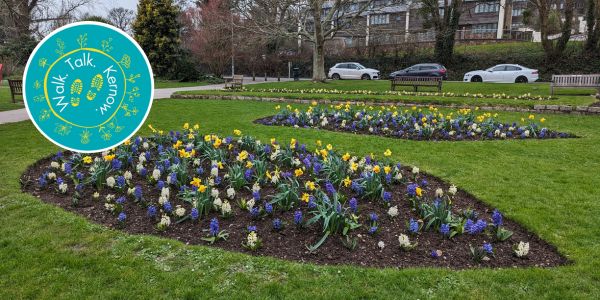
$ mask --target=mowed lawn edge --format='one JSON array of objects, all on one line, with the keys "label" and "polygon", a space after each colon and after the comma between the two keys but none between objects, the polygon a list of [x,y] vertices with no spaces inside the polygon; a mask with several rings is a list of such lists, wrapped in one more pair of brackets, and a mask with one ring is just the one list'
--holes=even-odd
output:
[{"label": "mowed lawn edge", "polygon": [[[57,150],[40,136],[29,122],[1,125],[2,153],[1,167],[5,170],[0,176],[4,184],[0,189],[0,237],[0,285],[3,298],[128,297],[132,298],[193,297],[229,297],[228,290],[236,289],[235,298],[257,297],[330,298],[496,298],[540,296],[546,298],[596,298],[600,293],[597,275],[600,234],[594,212],[600,209],[597,190],[600,180],[589,172],[600,167],[600,160],[593,150],[600,140],[597,130],[600,119],[586,116],[546,115],[548,127],[573,132],[583,138],[577,139],[542,141],[511,141],[462,143],[401,141],[378,137],[358,137],[351,134],[256,125],[253,120],[272,113],[273,104],[244,101],[210,101],[158,100],[147,123],[165,130],[179,128],[182,122],[200,123],[202,131],[229,134],[236,128],[265,140],[274,137],[284,141],[294,137],[306,143],[319,139],[352,153],[365,154],[390,147],[396,159],[451,182],[468,191],[558,247],[559,251],[573,261],[573,265],[546,269],[490,269],[457,271],[417,268],[399,270],[362,268],[341,266],[326,267],[286,262],[276,259],[255,257],[198,246],[186,246],[178,242],[154,237],[125,234],[107,229],[20,192],[18,178],[29,164]],[[522,114],[501,113],[501,118],[520,118]],[[145,128],[140,134],[149,134]]]}]

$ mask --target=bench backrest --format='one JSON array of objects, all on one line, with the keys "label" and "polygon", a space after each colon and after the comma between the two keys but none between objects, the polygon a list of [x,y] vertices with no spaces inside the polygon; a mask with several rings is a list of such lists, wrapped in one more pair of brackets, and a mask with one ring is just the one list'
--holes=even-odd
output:
[{"label": "bench backrest", "polygon": [[552,85],[555,86],[580,87],[600,87],[600,74],[590,74],[586,75],[552,75]]},{"label": "bench backrest", "polygon": [[234,75],[232,81],[238,83],[239,81],[239,83],[243,82],[243,75]]},{"label": "bench backrest", "polygon": [[411,76],[398,76],[392,79],[393,84],[394,83],[402,83],[421,84],[436,84],[442,81],[442,77],[431,77]]},{"label": "bench backrest", "polygon": [[22,95],[22,80],[11,80],[9,79],[8,81],[11,92],[14,95]]}]

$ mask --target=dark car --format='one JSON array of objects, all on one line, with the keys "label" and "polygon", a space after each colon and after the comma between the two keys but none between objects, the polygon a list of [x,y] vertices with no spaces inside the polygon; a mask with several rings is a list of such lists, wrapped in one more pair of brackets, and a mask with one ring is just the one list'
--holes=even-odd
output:
[{"label": "dark car", "polygon": [[390,79],[394,78],[398,76],[410,76],[433,77],[442,77],[443,79],[447,79],[447,71],[445,67],[441,64],[429,63],[422,64],[417,64],[412,66],[408,68],[393,72],[389,76]]}]

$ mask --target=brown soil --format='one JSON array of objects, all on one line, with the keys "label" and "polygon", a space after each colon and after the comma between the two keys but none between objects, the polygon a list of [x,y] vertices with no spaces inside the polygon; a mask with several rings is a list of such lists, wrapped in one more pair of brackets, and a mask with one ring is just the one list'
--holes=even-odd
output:
[{"label": "brown soil", "polygon": [[[125,226],[119,226],[116,215],[104,209],[104,196],[110,192],[105,188],[98,200],[93,200],[94,189],[88,184],[84,190],[82,199],[77,206],[72,206],[72,195],[58,193],[54,188],[38,189],[36,180],[45,170],[51,161],[49,157],[37,162],[28,168],[21,178],[22,189],[46,202],[83,216],[96,223],[134,234],[150,234],[175,239],[188,244],[208,244],[200,238],[206,237],[211,217],[218,217],[221,229],[229,231],[229,238],[225,241],[217,241],[213,247],[260,256],[269,256],[292,261],[331,265],[343,264],[376,267],[441,267],[457,269],[485,267],[550,267],[564,264],[568,262],[554,247],[509,219],[504,218],[504,227],[514,232],[513,236],[505,242],[495,242],[493,236],[485,234],[472,235],[464,234],[449,240],[434,230],[423,231],[417,236],[410,236],[411,242],[418,242],[418,246],[410,251],[403,251],[398,246],[398,234],[407,233],[407,221],[412,218],[417,219],[417,215],[410,207],[405,195],[406,188],[404,184],[395,186],[391,205],[398,205],[400,214],[392,219],[387,214],[387,209],[380,204],[359,200],[360,223],[365,224],[351,233],[358,238],[358,246],[352,251],[343,246],[339,236],[332,236],[316,251],[312,253],[305,247],[316,243],[322,236],[320,224],[298,229],[293,224],[293,211],[274,211],[273,216],[266,216],[257,220],[251,218],[248,212],[242,211],[232,200],[233,216],[225,220],[214,212],[208,217],[201,217],[197,222],[185,221],[176,225],[174,218],[170,227],[164,233],[155,229],[159,219],[150,219],[146,213],[146,209],[128,199],[125,205],[127,216]],[[489,223],[493,209],[459,188],[453,202],[455,211],[472,207]],[[488,261],[477,263],[471,257],[469,245],[480,247],[485,242],[492,242],[495,255]],[[254,253],[241,246],[247,234],[247,225],[256,225],[263,246]],[[530,253],[525,259],[517,258],[513,253],[512,246],[520,241],[530,242]],[[427,191],[431,194],[438,186],[447,191],[449,185],[430,175],[420,174],[419,180],[426,179],[429,183]],[[368,234],[368,216],[372,211],[379,215],[379,232],[373,236]],[[144,194],[158,198],[156,190],[134,172],[133,183],[142,185]],[[287,225],[279,234],[271,229],[273,218],[279,218]],[[178,199],[171,202],[174,206],[180,204],[190,210],[190,205]],[[237,193],[236,199],[252,197],[248,191]],[[438,258],[431,258],[432,250],[441,250],[443,254]],[[265,187],[261,192],[263,199],[273,192]],[[304,221],[310,218],[307,208],[303,206]],[[377,246],[378,241],[384,241],[386,246],[382,251]],[[352,190],[342,190],[348,197],[352,196]],[[70,180],[65,179],[71,191],[73,186]]]}]

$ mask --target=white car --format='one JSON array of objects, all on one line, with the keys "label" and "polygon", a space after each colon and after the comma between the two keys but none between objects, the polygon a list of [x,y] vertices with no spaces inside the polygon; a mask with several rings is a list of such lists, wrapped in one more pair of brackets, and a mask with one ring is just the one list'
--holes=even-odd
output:
[{"label": "white car", "polygon": [[328,70],[328,77],[335,80],[344,79],[363,79],[361,80],[380,79],[380,71],[373,69],[364,67],[360,63],[352,62],[344,62],[342,63],[338,63]]},{"label": "white car", "polygon": [[464,75],[463,82],[484,82],[507,83],[522,83],[535,82],[539,77],[538,70],[529,68],[515,64],[501,64],[492,67],[486,70],[478,70],[469,72]]}]

